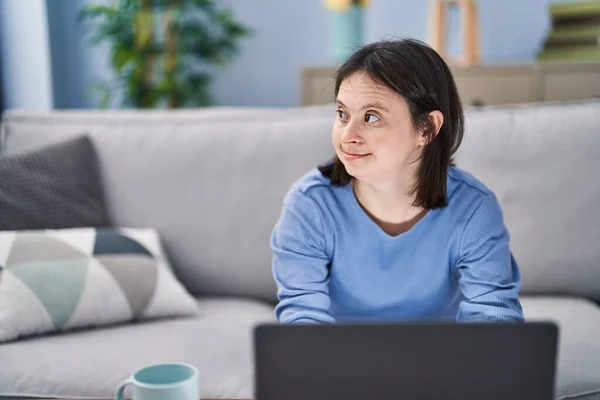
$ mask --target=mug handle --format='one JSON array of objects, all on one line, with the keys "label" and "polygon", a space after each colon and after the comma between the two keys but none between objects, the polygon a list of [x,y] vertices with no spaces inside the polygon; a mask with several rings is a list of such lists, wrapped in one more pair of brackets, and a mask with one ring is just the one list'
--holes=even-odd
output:
[{"label": "mug handle", "polygon": [[119,385],[115,393],[115,400],[124,400],[124,393],[126,386],[133,383],[133,380],[130,378],[128,378]]}]

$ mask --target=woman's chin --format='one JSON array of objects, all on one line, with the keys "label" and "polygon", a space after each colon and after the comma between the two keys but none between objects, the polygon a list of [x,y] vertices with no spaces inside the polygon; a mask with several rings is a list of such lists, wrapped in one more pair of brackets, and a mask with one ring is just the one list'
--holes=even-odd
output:
[{"label": "woman's chin", "polygon": [[347,173],[354,178],[359,179],[363,179],[365,176],[365,168],[351,163],[344,163],[345,168]]}]

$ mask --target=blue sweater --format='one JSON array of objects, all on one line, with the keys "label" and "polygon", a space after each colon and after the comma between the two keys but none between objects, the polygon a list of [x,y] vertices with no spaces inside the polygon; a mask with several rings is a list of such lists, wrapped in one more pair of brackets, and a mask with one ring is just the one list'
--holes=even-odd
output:
[{"label": "blue sweater", "polygon": [[397,236],[389,236],[365,213],[356,199],[351,185],[335,187],[315,169],[296,182],[286,195],[281,214],[271,236],[273,274],[278,287],[277,319],[283,324],[306,323],[424,321],[524,321],[518,294],[522,283],[518,266],[509,248],[509,234],[504,224],[502,211],[494,194],[471,175],[452,166],[448,172],[448,207],[430,211],[408,231]]}]

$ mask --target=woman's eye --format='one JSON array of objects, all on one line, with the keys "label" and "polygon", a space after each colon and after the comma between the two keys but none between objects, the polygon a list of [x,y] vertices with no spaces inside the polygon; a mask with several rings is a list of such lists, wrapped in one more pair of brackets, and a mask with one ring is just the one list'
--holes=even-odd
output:
[{"label": "woman's eye", "polygon": [[338,116],[339,119],[343,121],[347,120],[347,115],[345,111],[341,110],[336,110],[336,112]]},{"label": "woman's eye", "polygon": [[372,114],[366,114],[365,117],[365,121],[368,123],[373,123],[378,122],[380,118],[376,115]]}]

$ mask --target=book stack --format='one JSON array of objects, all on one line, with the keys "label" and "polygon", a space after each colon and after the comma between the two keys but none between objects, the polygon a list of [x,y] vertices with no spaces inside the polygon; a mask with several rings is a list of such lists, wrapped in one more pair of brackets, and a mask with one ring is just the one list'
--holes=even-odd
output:
[{"label": "book stack", "polygon": [[549,6],[549,11],[552,23],[552,28],[545,40],[544,47],[536,54],[539,62],[552,61],[600,61],[600,0],[589,0],[585,1],[562,3],[554,3]]}]

